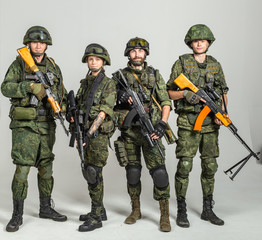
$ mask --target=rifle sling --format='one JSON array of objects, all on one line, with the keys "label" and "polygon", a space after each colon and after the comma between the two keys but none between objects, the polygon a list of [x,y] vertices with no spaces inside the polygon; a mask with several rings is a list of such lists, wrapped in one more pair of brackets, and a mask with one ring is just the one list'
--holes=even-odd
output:
[{"label": "rifle sling", "polygon": [[92,106],[94,101],[94,97],[97,90],[100,84],[105,76],[104,72],[102,69],[95,79],[92,85],[88,94],[88,96],[86,102],[86,111],[85,120],[84,124],[86,125],[89,116],[90,110]]},{"label": "rifle sling", "polygon": [[[141,81],[135,72],[132,71],[133,76],[137,79],[138,83],[146,90],[148,89],[143,85]],[[160,105],[157,101],[153,95],[154,94],[150,94],[150,95],[155,103],[159,109],[161,112],[162,110],[162,109]]]}]

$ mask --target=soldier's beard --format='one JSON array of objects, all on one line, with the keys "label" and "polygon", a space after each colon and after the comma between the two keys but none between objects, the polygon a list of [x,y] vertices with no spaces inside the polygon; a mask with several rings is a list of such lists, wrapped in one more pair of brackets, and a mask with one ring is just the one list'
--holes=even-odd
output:
[{"label": "soldier's beard", "polygon": [[135,66],[142,66],[144,64],[145,58],[137,58],[133,60],[131,60],[131,64]]}]

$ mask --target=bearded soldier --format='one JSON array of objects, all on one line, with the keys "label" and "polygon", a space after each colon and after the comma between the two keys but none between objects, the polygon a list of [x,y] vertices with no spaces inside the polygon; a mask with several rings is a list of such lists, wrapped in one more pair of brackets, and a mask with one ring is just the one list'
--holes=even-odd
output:
[{"label": "bearded soldier", "polygon": [[[134,224],[137,220],[141,218],[140,204],[141,184],[140,178],[141,176],[141,148],[143,153],[146,165],[153,179],[154,185],[154,199],[159,201],[161,214],[160,223],[160,230],[168,233],[171,229],[169,219],[169,180],[165,165],[165,160],[161,155],[156,146],[151,147],[146,138],[141,132],[141,127],[133,121],[130,128],[123,127],[120,122],[119,128],[121,132],[121,136],[115,144],[115,146],[123,146],[123,148],[117,147],[118,151],[116,153],[121,163],[122,156],[127,156],[127,162],[125,166],[127,181],[127,187],[130,198],[131,198],[132,210],[131,214],[125,219],[125,224]],[[129,60],[127,67],[121,70],[130,88],[137,93],[147,95],[143,102],[144,108],[151,120],[154,127],[155,131],[151,136],[152,140],[156,138],[163,152],[164,148],[160,138],[164,135],[170,111],[171,105],[164,81],[158,70],[152,67],[147,65],[146,58],[149,54],[149,43],[144,39],[136,37],[129,40],[126,46],[124,54]],[[130,110],[132,103],[132,99],[122,85],[118,81],[117,86],[117,102],[116,111]],[[116,73],[117,79],[124,81],[119,73]],[[162,113],[157,106],[157,105],[161,105]]]},{"label": "bearded soldier", "polygon": [[86,78],[81,80],[81,84],[76,96],[77,108],[79,113],[83,112],[84,125],[83,129],[84,133],[84,169],[82,169],[84,177],[88,184],[89,193],[92,203],[91,210],[88,214],[80,215],[80,221],[86,221],[78,227],[80,232],[90,231],[102,227],[102,221],[108,220],[107,219],[106,211],[103,204],[103,196],[104,188],[102,171],[106,163],[109,154],[108,151],[109,139],[112,135],[114,131],[113,110],[116,100],[116,87],[114,81],[106,76],[105,73],[104,66],[111,64],[109,53],[103,46],[93,43],[86,47],[82,61],[83,63],[87,63],[89,70],[86,76]]},{"label": "bearded soldier", "polygon": [[192,169],[193,160],[198,149],[200,153],[202,171],[201,176],[201,180],[203,196],[203,210],[201,215],[201,219],[205,220],[217,225],[223,225],[224,221],[217,217],[212,210],[213,206],[214,176],[218,167],[216,159],[219,155],[218,140],[218,131],[221,123],[213,114],[209,114],[204,120],[201,132],[193,131],[194,124],[198,115],[201,111],[203,107],[200,97],[191,91],[187,90],[181,91],[173,81],[183,72],[199,89],[204,89],[208,86],[215,90],[221,97],[215,103],[224,110],[227,103],[227,99],[226,94],[228,90],[222,68],[219,62],[211,56],[206,54],[208,49],[215,40],[214,35],[206,25],[198,24],[191,27],[185,37],[185,43],[193,50],[193,54],[187,54],[180,56],[178,60],[174,63],[167,87],[170,98],[174,101],[175,111],[178,115],[177,123],[178,127],[178,140],[176,150],[176,156],[179,160],[177,167],[177,171],[175,175],[175,186],[178,208],[176,223],[181,227],[189,227],[189,222],[187,218],[186,203],[186,195],[189,179],[189,174]]},{"label": "bearded soldier", "polygon": [[[51,196],[54,180],[52,176],[53,170],[52,170],[54,155],[52,151],[55,141],[55,128],[56,130],[55,116],[46,96],[46,88],[50,88],[60,104],[63,112],[66,110],[65,99],[66,92],[63,85],[62,76],[60,69],[53,59],[49,58],[45,53],[48,45],[52,45],[52,40],[50,34],[44,27],[38,26],[34,26],[27,31],[24,37],[23,43],[28,46],[37,66],[42,73],[50,75],[48,85],[35,82],[36,76],[26,63],[25,63],[19,55],[9,68],[1,86],[2,94],[10,99],[11,103],[10,116],[11,120],[10,127],[12,131],[12,149],[11,156],[16,167],[12,184],[13,202],[13,213],[12,218],[6,227],[6,231],[13,232],[18,230],[23,221],[23,209],[24,201],[27,195],[28,184],[27,179],[31,166],[38,168],[38,186],[40,198],[40,208],[39,217],[52,219],[56,221],[66,221],[67,217],[55,211],[51,206]],[[38,101],[33,104],[31,100],[34,95]]]}]

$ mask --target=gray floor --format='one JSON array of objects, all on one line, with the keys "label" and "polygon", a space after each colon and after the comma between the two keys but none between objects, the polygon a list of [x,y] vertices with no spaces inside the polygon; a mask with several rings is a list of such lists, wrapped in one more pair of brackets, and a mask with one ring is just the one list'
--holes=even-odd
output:
[{"label": "gray floor", "polygon": [[[171,239],[185,239],[204,240],[208,239],[253,240],[261,239],[262,233],[262,197],[261,184],[262,180],[261,167],[252,159],[239,174],[233,183],[222,171],[233,164],[222,162],[216,178],[215,213],[225,221],[225,226],[215,226],[200,219],[202,201],[201,196],[201,189],[199,181],[199,161],[196,157],[194,169],[190,177],[190,182],[187,199],[189,220],[191,224],[190,229],[184,229],[177,226],[175,222],[176,216],[176,205],[175,201],[173,177],[175,169],[176,160],[169,158],[167,164],[169,171],[171,190],[170,209],[172,229],[171,233],[163,233],[158,230],[159,216],[159,207],[157,202],[152,199],[152,182],[145,167],[143,168],[141,205],[143,217],[134,225],[127,225],[123,223],[130,210],[129,198],[126,192],[124,169],[118,166],[110,151],[110,161],[104,170],[105,188],[105,205],[109,219],[103,223],[103,228],[87,233],[81,233],[77,231],[79,225],[78,216],[90,208],[90,201],[85,183],[81,175],[78,162],[73,161],[69,162],[65,158],[60,158],[61,161],[55,163],[55,174],[56,182],[53,196],[57,209],[68,216],[68,222],[62,223],[38,218],[38,195],[36,183],[36,170],[32,168],[29,178],[29,188],[28,197],[25,203],[24,223],[17,233],[7,233],[4,228],[10,217],[12,205],[11,200],[10,186],[12,175],[8,176],[5,181],[1,181],[0,186],[1,203],[0,208],[0,239],[8,240],[15,239],[23,240],[40,239],[88,239],[156,239],[160,238]],[[11,163],[8,171],[12,172],[13,167]],[[63,173],[60,172],[65,165],[67,165]],[[63,156],[63,153],[58,153],[56,157]],[[75,156],[74,149],[71,154]],[[62,164],[62,159],[66,161]],[[115,175],[111,175],[114,170]]]}]

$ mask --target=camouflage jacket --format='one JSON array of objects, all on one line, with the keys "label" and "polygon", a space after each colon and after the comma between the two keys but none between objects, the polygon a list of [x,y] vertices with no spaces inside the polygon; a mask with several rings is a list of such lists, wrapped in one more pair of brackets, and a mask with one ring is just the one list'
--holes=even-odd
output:
[{"label": "camouflage jacket", "polygon": [[[99,128],[99,130],[105,133],[108,133],[114,130],[114,122],[113,124],[114,117],[113,107],[114,107],[116,100],[116,89],[115,82],[111,79],[105,76],[99,86],[95,94],[93,104],[91,108],[89,113],[88,120],[85,126],[88,130],[93,121],[102,110],[106,113],[106,118],[102,124]],[[84,112],[84,118],[85,120],[86,106],[86,102],[89,92],[94,81],[96,77],[91,75],[87,75],[86,78],[80,81],[80,87],[77,93],[76,98],[78,108]]]},{"label": "camouflage jacket", "polygon": [[[204,89],[209,83],[211,86],[219,95],[226,94],[228,90],[224,75],[222,68],[220,64],[216,59],[211,56],[207,55],[205,62],[201,64],[197,62],[194,58],[193,54],[186,54],[179,57],[172,67],[170,78],[167,84],[167,90],[172,90],[176,91],[179,90],[178,86],[173,81],[183,72],[199,89]],[[197,116],[199,114],[203,107],[202,103],[194,105],[189,104],[184,98],[174,101],[175,110],[179,115],[177,122],[179,127],[182,127],[191,130],[193,129],[193,126]],[[211,112],[204,121],[202,131],[212,131],[218,127],[214,122],[214,116]],[[219,100],[215,103],[221,107],[223,101]]]},{"label": "camouflage jacket", "polygon": [[[32,78],[34,74],[25,63],[19,55],[14,62],[10,66],[5,76],[5,78],[1,86],[1,90],[3,95],[10,98],[11,106],[9,115],[11,119],[10,128],[25,127],[29,127],[37,132],[45,132],[49,127],[50,122],[54,122],[55,117],[52,109],[46,97],[42,101],[38,101],[37,107],[30,104],[30,100],[33,94],[31,89],[30,84],[35,81]],[[66,99],[67,93],[64,87],[63,82],[62,74],[60,69],[57,64],[55,64],[53,60],[49,58],[45,55],[42,62],[36,64],[40,70],[44,73],[53,73],[53,84],[50,84],[50,87],[53,93],[55,94],[63,112],[66,110]],[[21,117],[17,117],[15,113],[20,112]]]},{"label": "camouflage jacket", "polygon": [[[129,62],[127,67],[121,70],[123,74],[127,80],[129,85],[132,90],[140,94],[142,93],[139,87],[140,84],[136,78],[135,75],[140,79],[141,83],[146,89],[144,89],[144,93],[145,93],[147,97],[144,101],[144,106],[150,109],[149,111],[150,115],[153,125],[155,125],[161,117],[161,112],[153,100],[152,96],[154,97],[161,107],[166,106],[166,105],[171,107],[172,105],[167,92],[165,82],[158,70],[157,70],[150,66],[147,66],[147,63],[145,63],[145,67],[141,70],[138,70],[131,67]],[[122,86],[116,81],[117,87],[117,91],[124,90]],[[115,109],[123,109],[123,106],[117,105]],[[121,81],[121,77],[119,73],[116,74],[117,78]],[[124,108],[129,109],[129,105],[125,105]]]}]

